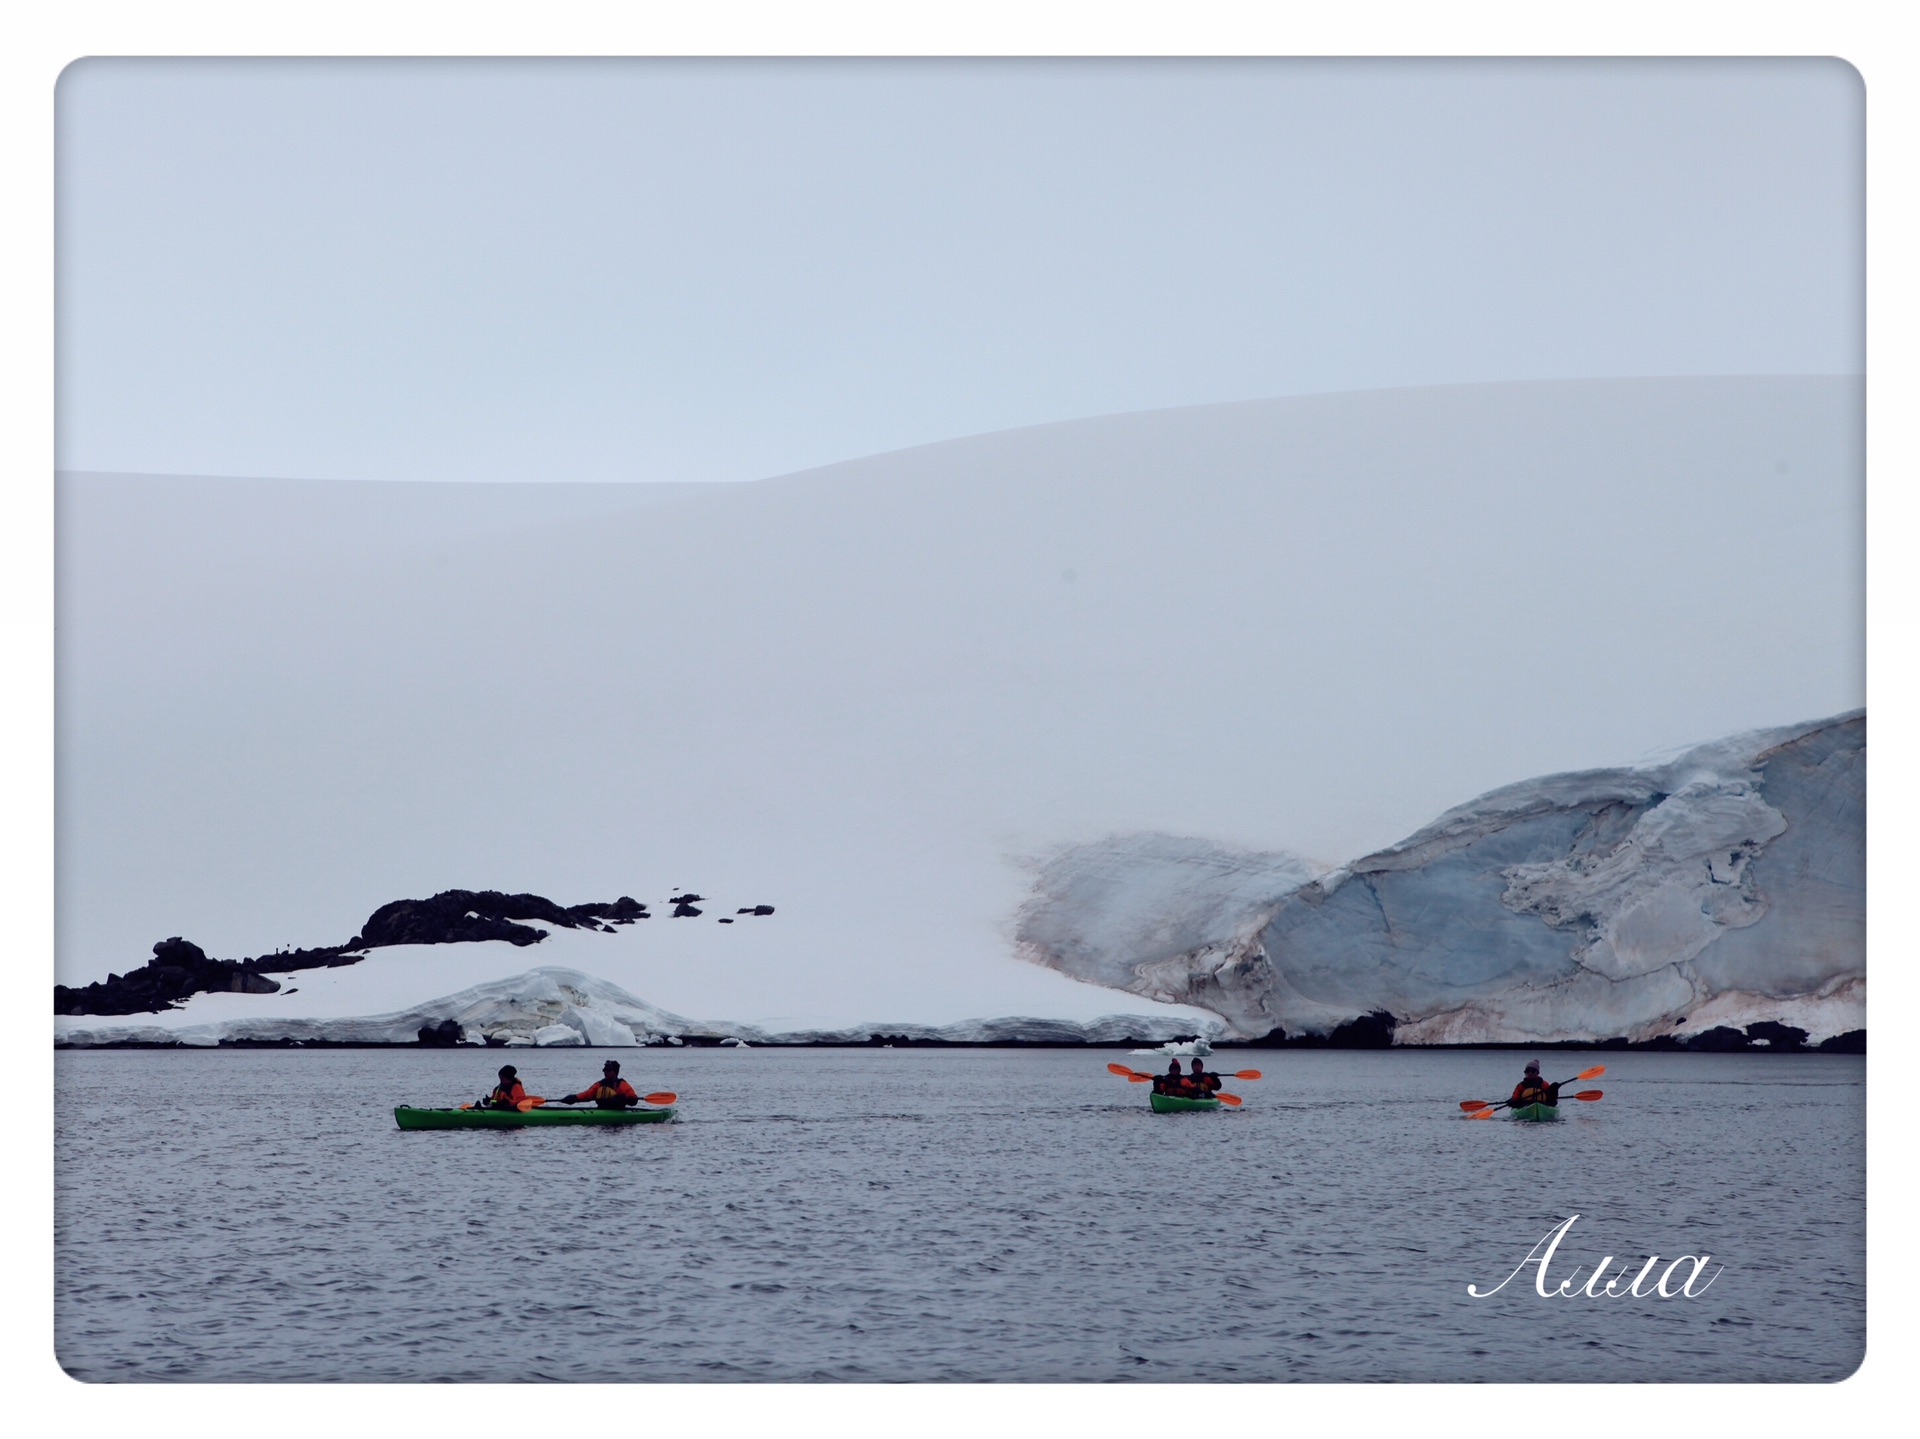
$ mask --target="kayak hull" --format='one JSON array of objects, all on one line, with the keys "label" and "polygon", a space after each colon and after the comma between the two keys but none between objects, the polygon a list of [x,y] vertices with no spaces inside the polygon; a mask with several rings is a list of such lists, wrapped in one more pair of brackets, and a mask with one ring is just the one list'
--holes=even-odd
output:
[{"label": "kayak hull", "polygon": [[1151,1110],[1156,1113],[1169,1113],[1218,1110],[1223,1106],[1219,1099],[1195,1099],[1154,1093],[1149,1095]]},{"label": "kayak hull", "polygon": [[397,1106],[393,1111],[398,1125],[403,1130],[531,1127],[561,1125],[625,1125],[663,1122],[673,1118],[674,1108],[601,1109],[597,1108],[535,1108],[528,1111]]},{"label": "kayak hull", "polygon": [[1558,1107],[1540,1103],[1513,1107],[1510,1111],[1510,1116],[1513,1120],[1528,1122],[1540,1122],[1557,1120],[1560,1116]]}]

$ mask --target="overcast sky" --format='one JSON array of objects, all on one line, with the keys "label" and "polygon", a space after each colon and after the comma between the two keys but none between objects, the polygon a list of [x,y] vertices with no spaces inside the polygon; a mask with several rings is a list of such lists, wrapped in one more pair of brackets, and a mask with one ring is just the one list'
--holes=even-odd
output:
[{"label": "overcast sky", "polygon": [[1327,390],[1549,377],[1860,372],[1862,90],[1852,69],[1833,61],[1577,62],[402,62],[90,60],[68,70],[59,90],[59,465],[69,469],[380,479],[742,480],[963,435],[1088,415]]}]

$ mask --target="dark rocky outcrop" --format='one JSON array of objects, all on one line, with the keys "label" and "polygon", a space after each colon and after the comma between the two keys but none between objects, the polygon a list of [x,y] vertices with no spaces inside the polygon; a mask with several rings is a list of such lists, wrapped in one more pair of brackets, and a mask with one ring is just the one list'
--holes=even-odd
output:
[{"label": "dark rocky outcrop", "polygon": [[1383,1010],[1376,1010],[1336,1026],[1327,1034],[1304,1033],[1290,1036],[1284,1029],[1276,1029],[1256,1040],[1235,1043],[1251,1048],[1300,1048],[1379,1049],[1392,1047],[1397,1021],[1393,1015]]},{"label": "dark rocky outcrop", "polygon": [[564,908],[539,895],[481,891],[449,890],[424,900],[400,900],[381,906],[368,920],[351,947],[470,942],[499,939],[521,946],[539,942],[544,932],[513,920],[534,920],[565,928],[605,928],[601,921],[626,922],[646,915],[645,906],[625,895],[611,904],[583,904]]},{"label": "dark rocky outcrop", "polygon": [[[1774,1021],[1761,1021],[1740,1029],[1722,1025],[1689,1035],[1664,1035],[1636,1042],[1619,1036],[1596,1041],[1580,1040],[1478,1043],[1456,1046],[1407,1046],[1421,1047],[1517,1050],[1637,1050],[1716,1053],[1866,1053],[1866,1031],[1858,1030],[1835,1036],[1809,1047],[1806,1030]],[[1391,1047],[1396,1027],[1395,1017],[1381,1010],[1336,1027],[1329,1035],[1291,1034],[1277,1029],[1257,1039],[1216,1041],[1216,1047],[1265,1049],[1292,1048],[1366,1049]]]},{"label": "dark rocky outcrop", "polygon": [[199,946],[176,935],[153,945],[154,958],[137,970],[80,988],[54,987],[55,1014],[125,1014],[151,1012],[172,1006],[192,994],[214,991],[272,993],[280,989],[277,982],[248,967],[248,963],[210,959]]},{"label": "dark rocky outcrop", "polygon": [[[118,1015],[155,1012],[175,1006],[194,994],[212,991],[274,993],[281,987],[266,974],[356,964],[371,949],[392,945],[453,943],[501,940],[522,947],[544,939],[545,931],[515,921],[533,920],[561,927],[611,932],[612,927],[651,917],[645,904],[625,895],[612,902],[561,906],[539,895],[450,889],[423,900],[407,899],[384,904],[370,916],[358,934],[344,944],[282,951],[235,961],[210,959],[198,945],[175,935],[154,945],[154,957],[138,969],[81,987],[54,986],[55,1015]],[[691,893],[674,901],[701,899]]]},{"label": "dark rocky outcrop", "polygon": [[463,1040],[463,1029],[457,1022],[451,1019],[441,1020],[438,1025],[422,1025],[418,1031],[418,1041],[422,1046],[437,1047],[450,1047],[460,1045]]}]

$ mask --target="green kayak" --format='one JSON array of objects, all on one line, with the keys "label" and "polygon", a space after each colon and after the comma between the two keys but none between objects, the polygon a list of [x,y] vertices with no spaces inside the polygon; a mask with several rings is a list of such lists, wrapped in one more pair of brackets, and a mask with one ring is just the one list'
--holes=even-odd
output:
[{"label": "green kayak", "polygon": [[496,1128],[553,1125],[620,1125],[661,1122],[672,1119],[675,1111],[672,1107],[619,1109],[538,1107],[527,1111],[447,1108],[422,1108],[399,1106],[393,1111],[399,1127],[404,1130],[468,1128]]},{"label": "green kayak", "polygon": [[1207,1111],[1220,1109],[1223,1103],[1217,1099],[1196,1099],[1153,1093],[1149,1096],[1152,1111],[1156,1113],[1168,1113],[1192,1111]]},{"label": "green kayak", "polygon": [[1510,1118],[1522,1121],[1548,1121],[1557,1120],[1560,1116],[1558,1107],[1541,1103],[1513,1107],[1510,1111]]}]

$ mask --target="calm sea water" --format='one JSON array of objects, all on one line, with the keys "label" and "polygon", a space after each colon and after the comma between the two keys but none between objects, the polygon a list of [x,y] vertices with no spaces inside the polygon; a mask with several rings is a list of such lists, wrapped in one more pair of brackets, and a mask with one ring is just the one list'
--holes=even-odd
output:
[{"label": "calm sea water", "polygon": [[[487,1088],[501,1051],[62,1051],[57,1135],[56,1342],[63,1366],[92,1381],[924,1381],[1837,1380],[1864,1354],[1864,1061],[1846,1056],[1550,1055],[1549,1078],[1605,1061],[1604,1098],[1551,1125],[1463,1121],[1456,1100],[1503,1097],[1521,1061],[1509,1053],[1224,1053],[1221,1068],[1261,1068],[1239,1111],[1156,1117],[1144,1089],[1105,1074],[1106,1051],[620,1051],[635,1087],[680,1092],[680,1122],[612,1130],[399,1132],[394,1103],[458,1104]],[[1595,1262],[1706,1252],[1723,1270],[1699,1298],[1540,1298],[1531,1267],[1488,1300],[1467,1295],[1497,1285],[1552,1227],[1577,1213],[1550,1274],[1583,1283]],[[561,1095],[598,1074],[601,1051],[513,1051],[531,1092]]]}]

